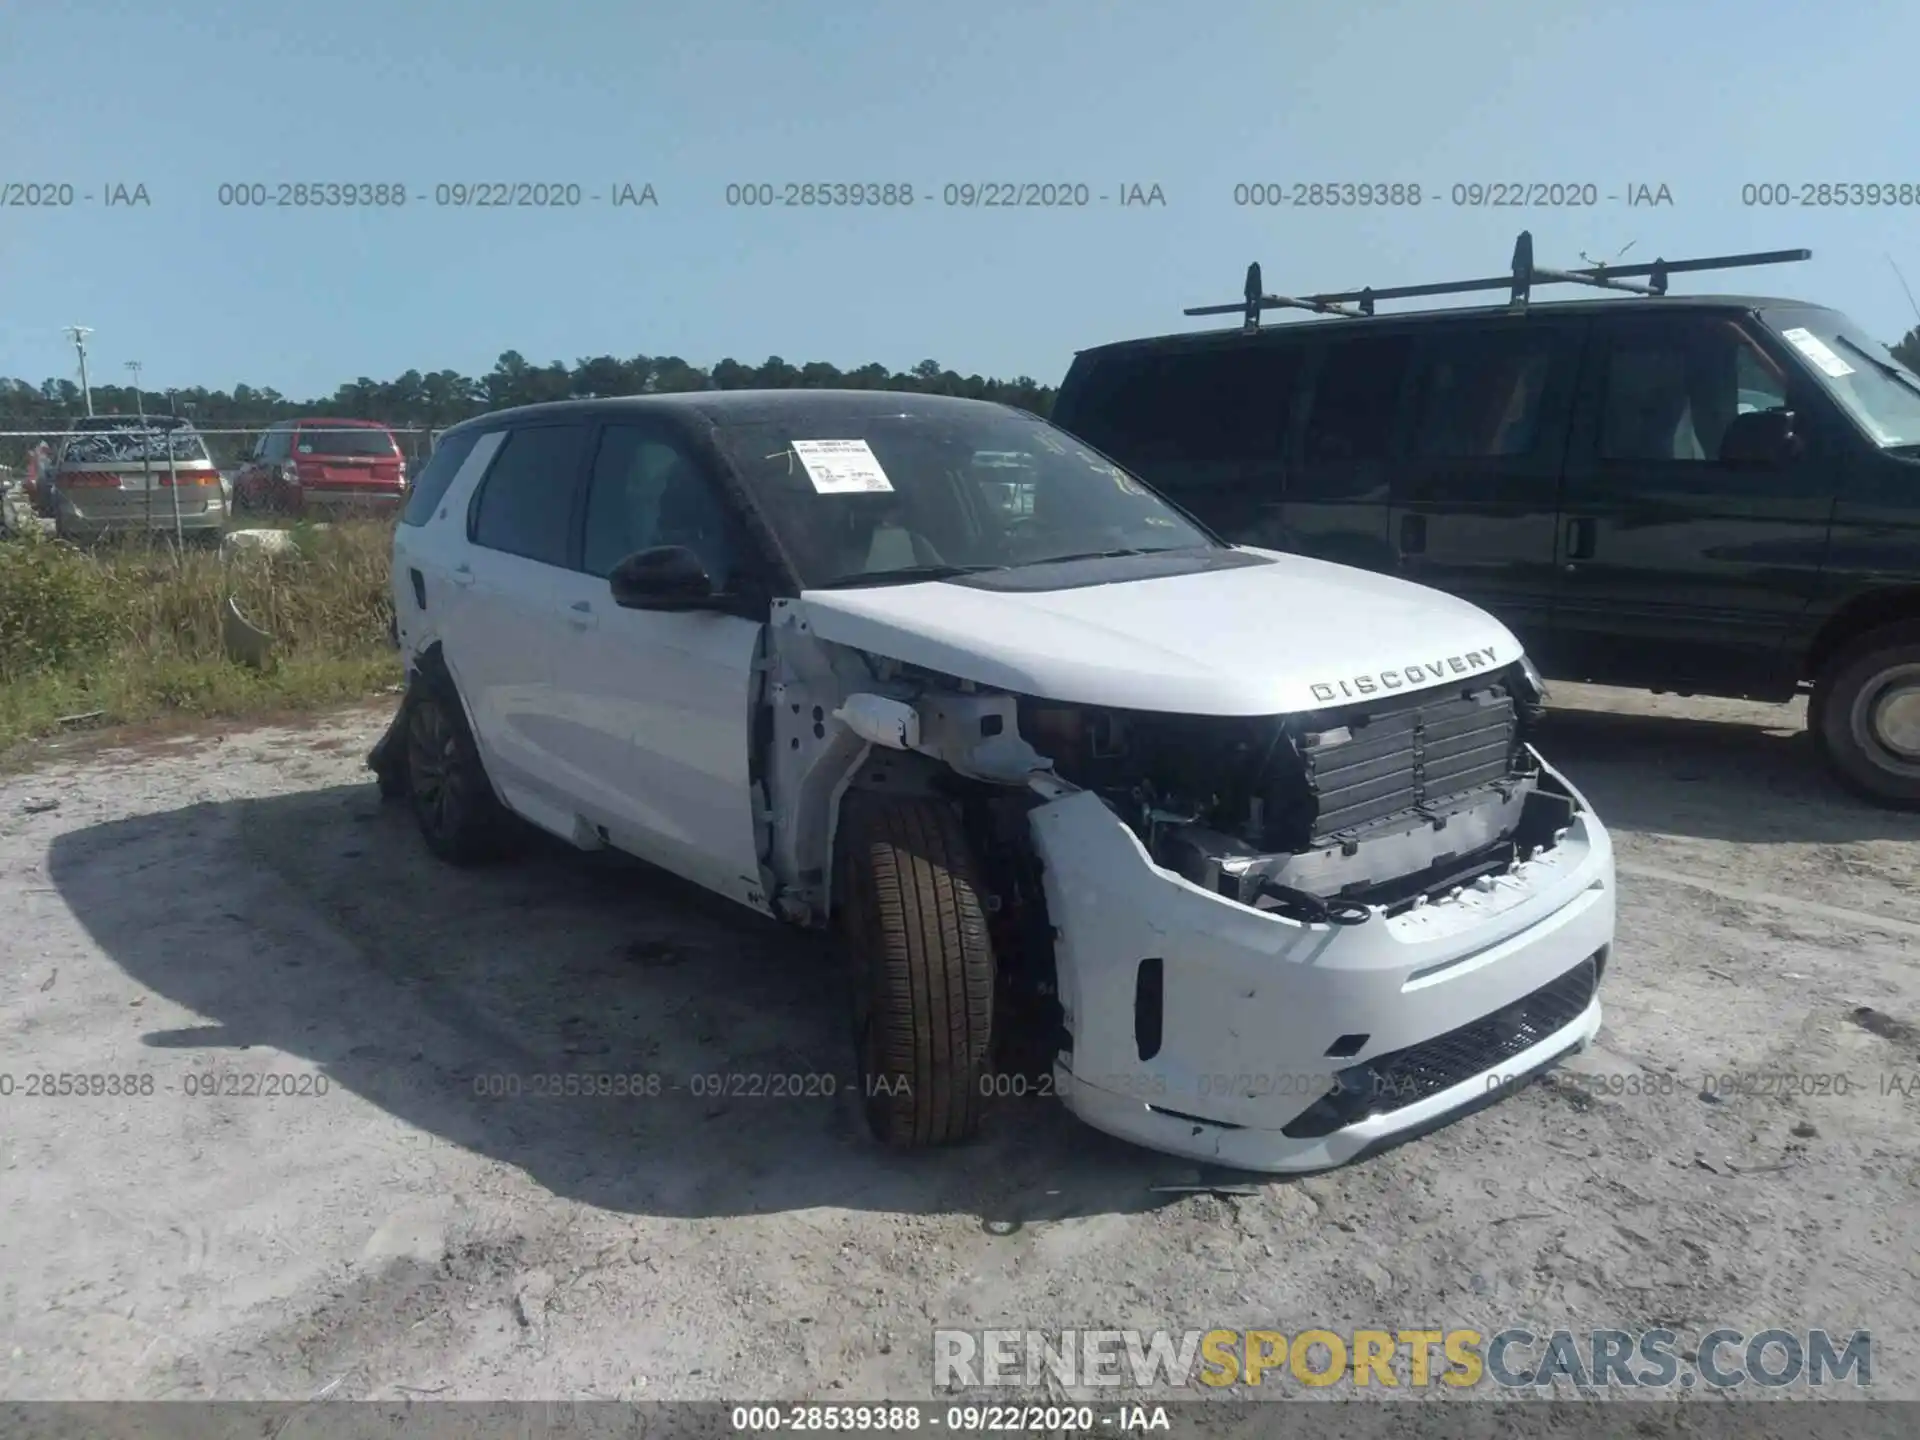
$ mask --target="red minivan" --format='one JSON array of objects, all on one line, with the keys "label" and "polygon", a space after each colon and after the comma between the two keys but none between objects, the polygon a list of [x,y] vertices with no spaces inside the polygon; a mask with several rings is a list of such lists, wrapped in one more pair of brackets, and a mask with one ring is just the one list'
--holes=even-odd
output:
[{"label": "red minivan", "polygon": [[261,512],[303,514],[361,509],[393,510],[406,499],[407,476],[404,458],[393,432],[377,422],[336,419],[303,419],[278,423],[265,431],[233,480],[233,510],[236,515]]}]

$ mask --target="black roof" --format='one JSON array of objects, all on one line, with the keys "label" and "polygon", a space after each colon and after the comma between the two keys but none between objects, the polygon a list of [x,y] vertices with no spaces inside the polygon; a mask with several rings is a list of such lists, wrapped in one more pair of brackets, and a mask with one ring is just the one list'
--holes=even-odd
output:
[{"label": "black roof", "polygon": [[775,421],[792,416],[856,418],[883,415],[941,416],[984,411],[1025,414],[1000,402],[907,391],[849,389],[782,388],[765,389],[708,390],[547,402],[488,412],[449,428],[492,425],[505,421],[575,418],[604,419],[622,414],[697,416],[717,426]]},{"label": "black roof", "polygon": [[1496,320],[1524,323],[1528,317],[1601,314],[1629,310],[1644,313],[1664,313],[1676,310],[1710,310],[1749,313],[1782,308],[1823,310],[1830,308],[1805,300],[1780,297],[1702,294],[1681,296],[1598,298],[1562,301],[1531,301],[1523,309],[1506,305],[1441,307],[1371,316],[1362,324],[1341,316],[1282,321],[1249,333],[1239,327],[1181,331],[1090,346],[1076,354],[1104,353],[1139,348],[1278,343],[1290,335],[1331,333],[1361,335],[1387,329]]}]

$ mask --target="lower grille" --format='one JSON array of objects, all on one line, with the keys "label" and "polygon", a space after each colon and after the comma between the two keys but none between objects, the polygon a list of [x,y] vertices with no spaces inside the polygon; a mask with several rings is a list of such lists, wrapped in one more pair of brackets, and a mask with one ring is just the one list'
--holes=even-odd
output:
[{"label": "lower grille", "polygon": [[1317,806],[1310,843],[1317,845],[1432,803],[1505,780],[1513,774],[1518,754],[1518,719],[1513,699],[1504,686],[1483,684],[1479,689],[1428,692],[1394,703],[1329,713],[1300,741],[1308,788]]},{"label": "lower grille", "polygon": [[1322,1138],[1361,1120],[1388,1113],[1422,1101],[1518,1055],[1574,1021],[1591,1003],[1599,982],[1605,952],[1598,952],[1559,978],[1511,1004],[1445,1034],[1337,1073],[1332,1090],[1281,1131],[1290,1139]]}]

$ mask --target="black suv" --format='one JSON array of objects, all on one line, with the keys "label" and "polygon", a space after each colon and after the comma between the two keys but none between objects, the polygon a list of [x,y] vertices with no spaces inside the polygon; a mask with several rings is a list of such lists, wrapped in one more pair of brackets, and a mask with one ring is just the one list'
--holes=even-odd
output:
[{"label": "black suv", "polygon": [[[1508,623],[1548,676],[1666,691],[1784,700],[1811,683],[1810,725],[1842,781],[1880,804],[1920,809],[1920,380],[1842,313],[1797,300],[1666,295],[1666,273],[1807,258],[1804,250],[1610,270],[1532,271],[1530,240],[1523,235],[1511,278],[1287,299],[1262,294],[1252,266],[1245,305],[1199,307],[1188,314],[1246,311],[1241,331],[1168,335],[1080,351],[1051,416],[1233,540],[1401,575],[1472,600]],[[1374,315],[1373,300],[1512,285],[1509,306]],[[1529,286],[1553,281],[1639,291],[1643,298],[1528,304]],[[1339,316],[1260,330],[1259,311],[1283,306]]]}]

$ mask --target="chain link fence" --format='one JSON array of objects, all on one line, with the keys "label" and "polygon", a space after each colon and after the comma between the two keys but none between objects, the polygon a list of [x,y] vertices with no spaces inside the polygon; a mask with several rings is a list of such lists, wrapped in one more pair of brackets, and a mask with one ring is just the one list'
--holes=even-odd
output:
[{"label": "chain link fence", "polygon": [[[0,429],[0,452],[10,463],[0,463],[0,536],[53,528],[54,502],[46,479],[76,439],[105,448],[98,462],[137,466],[158,478],[145,487],[155,499],[152,516],[143,516],[137,528],[179,529],[179,519],[171,513],[180,488],[168,477],[182,459],[203,463],[200,445],[220,474],[221,511],[233,515],[233,478],[262,450],[262,439],[269,431],[295,423],[286,419],[242,426],[199,427],[187,416],[159,414],[142,417],[114,417],[110,428],[98,424],[109,417],[74,418],[63,427],[35,429]],[[418,474],[444,427],[383,425],[398,444],[408,476]],[[326,421],[301,421],[302,428],[325,428]]]}]

